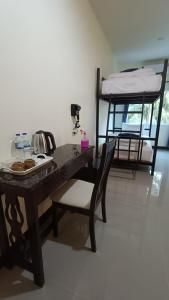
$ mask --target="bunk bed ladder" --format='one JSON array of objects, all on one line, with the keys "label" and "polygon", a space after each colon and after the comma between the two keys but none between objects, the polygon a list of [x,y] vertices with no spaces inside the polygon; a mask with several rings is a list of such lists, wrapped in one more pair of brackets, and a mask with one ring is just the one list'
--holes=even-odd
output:
[{"label": "bunk bed ladder", "polygon": [[100,92],[100,70],[101,69],[97,68],[97,72],[96,74],[97,78],[96,83],[96,150],[95,155],[97,159],[99,156],[99,108]]},{"label": "bunk bed ladder", "polygon": [[[140,138],[141,138],[142,135],[143,123],[144,107],[145,98],[143,95],[143,100],[141,114],[140,130],[140,134],[139,132]],[[140,139],[139,139],[138,144],[137,160],[137,161],[141,160],[142,147],[143,147],[142,139]]]},{"label": "bunk bed ladder", "polygon": [[154,175],[154,172],[156,159],[158,144],[159,135],[161,119],[162,114],[163,102],[164,94],[165,90],[166,78],[168,66],[168,59],[165,59],[164,66],[163,74],[162,79],[163,77],[162,84],[160,94],[160,100],[158,116],[157,123],[156,133],[154,147],[153,159],[152,164],[151,175]]},{"label": "bunk bed ladder", "polygon": [[[109,141],[109,130],[110,132],[109,127],[110,120],[111,108],[111,100],[109,100],[108,111],[107,119],[106,134],[106,142]],[[113,116],[113,124],[114,122],[114,114]]]},{"label": "bunk bed ladder", "polygon": [[151,137],[152,127],[153,116],[154,108],[154,101],[151,106],[151,115],[150,120],[149,133],[149,137]]}]

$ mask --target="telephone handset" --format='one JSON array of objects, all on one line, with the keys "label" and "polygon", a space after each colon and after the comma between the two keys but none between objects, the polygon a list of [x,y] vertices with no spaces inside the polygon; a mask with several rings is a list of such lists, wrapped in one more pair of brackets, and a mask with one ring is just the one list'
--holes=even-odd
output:
[{"label": "telephone handset", "polygon": [[79,120],[80,120],[79,111],[81,110],[81,106],[80,106],[77,104],[71,104],[71,115],[74,119],[74,121],[75,125],[74,130],[78,129],[80,127]]}]

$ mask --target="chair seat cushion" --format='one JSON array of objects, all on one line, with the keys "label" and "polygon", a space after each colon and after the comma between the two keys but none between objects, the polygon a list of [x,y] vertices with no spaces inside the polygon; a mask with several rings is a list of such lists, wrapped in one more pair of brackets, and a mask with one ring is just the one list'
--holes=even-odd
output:
[{"label": "chair seat cushion", "polygon": [[62,187],[49,197],[53,200],[51,201],[57,202],[63,204],[69,205],[74,207],[78,207],[88,209],[90,208],[90,205],[92,193],[94,186],[94,184],[85,181],[72,179]]}]

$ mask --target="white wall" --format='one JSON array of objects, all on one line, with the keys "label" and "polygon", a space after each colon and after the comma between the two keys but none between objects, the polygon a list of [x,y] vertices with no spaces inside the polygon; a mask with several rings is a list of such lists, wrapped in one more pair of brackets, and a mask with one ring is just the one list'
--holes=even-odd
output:
[{"label": "white wall", "polygon": [[0,0],[0,7],[0,112],[0,138],[1,142],[0,151],[0,160],[6,158],[10,153],[10,140],[16,132],[21,131],[33,132],[39,129],[50,130],[55,134],[56,142],[57,146],[69,142],[75,143],[80,141],[80,136],[72,137],[72,121],[70,115],[70,103],[76,103],[82,106],[80,114],[82,126],[88,131],[91,143],[94,143],[95,129],[95,70],[98,65],[104,70],[104,76],[113,71],[115,64],[112,60],[112,53],[88,1],[78,0]]}]

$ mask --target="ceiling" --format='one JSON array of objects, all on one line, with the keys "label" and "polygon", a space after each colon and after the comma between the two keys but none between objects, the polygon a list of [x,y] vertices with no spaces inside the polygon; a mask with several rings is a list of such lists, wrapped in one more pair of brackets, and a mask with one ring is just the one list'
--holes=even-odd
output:
[{"label": "ceiling", "polygon": [[111,46],[112,50],[119,60],[129,63],[150,60],[154,60],[169,57],[169,0],[90,0],[94,10]]}]

